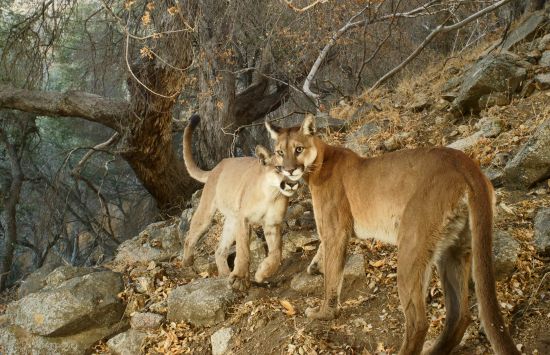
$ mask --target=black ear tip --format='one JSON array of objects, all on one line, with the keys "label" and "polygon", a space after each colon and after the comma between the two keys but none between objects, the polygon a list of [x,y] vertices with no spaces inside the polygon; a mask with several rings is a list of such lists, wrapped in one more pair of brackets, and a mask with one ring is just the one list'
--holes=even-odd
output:
[{"label": "black ear tip", "polygon": [[189,124],[191,128],[195,128],[199,123],[201,118],[200,117],[198,114],[194,114],[190,117],[189,122]]}]

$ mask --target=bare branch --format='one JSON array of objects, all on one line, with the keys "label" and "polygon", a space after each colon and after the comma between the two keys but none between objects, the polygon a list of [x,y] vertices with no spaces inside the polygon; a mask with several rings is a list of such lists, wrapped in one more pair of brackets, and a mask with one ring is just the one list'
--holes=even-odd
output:
[{"label": "bare branch", "polygon": [[[379,86],[397,73],[418,55],[438,34],[452,31],[462,27],[482,16],[498,8],[511,1],[512,0],[502,0],[475,13],[463,20],[448,26],[440,25],[428,35],[422,43],[402,62],[379,79],[376,83],[372,85],[368,92],[370,92]],[[444,23],[448,20],[446,19]]]},{"label": "bare branch", "polygon": [[306,11],[312,8],[321,3],[325,3],[329,0],[316,0],[312,3],[302,8],[299,8],[292,4],[292,0],[283,0],[283,1],[288,7],[297,12],[301,13]]}]

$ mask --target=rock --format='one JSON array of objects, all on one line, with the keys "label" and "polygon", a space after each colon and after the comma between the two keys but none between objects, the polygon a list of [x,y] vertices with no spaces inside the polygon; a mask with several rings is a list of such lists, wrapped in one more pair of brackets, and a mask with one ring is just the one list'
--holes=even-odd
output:
[{"label": "rock", "polygon": [[518,188],[526,188],[543,179],[550,177],[550,120],[546,120],[540,127],[536,129],[534,134],[530,138],[519,150],[511,161],[509,161],[504,169],[504,181],[508,186]]},{"label": "rock", "polygon": [[483,137],[491,138],[499,135],[503,131],[505,124],[501,119],[497,119],[488,117],[483,117],[477,122],[475,126],[479,129]]},{"label": "rock", "polygon": [[467,137],[458,140],[446,146],[447,147],[463,151],[469,149],[479,142],[483,137],[495,137],[500,134],[504,126],[504,122],[502,120],[489,118],[481,118],[477,125],[480,130]]},{"label": "rock", "polygon": [[185,238],[186,237],[190,227],[191,221],[192,218],[195,210],[194,208],[188,208],[183,211],[178,224],[178,236],[180,240],[180,243],[183,245]]},{"label": "rock", "polygon": [[226,354],[231,338],[233,335],[233,329],[228,327],[220,329],[213,334],[212,333],[211,339],[212,351],[212,355],[221,355]]},{"label": "rock", "polygon": [[46,286],[46,279],[49,274],[57,267],[62,264],[62,259],[58,258],[50,262],[46,263],[40,268],[36,270],[25,279],[21,284],[18,290],[18,298],[21,298],[29,294],[36,292],[40,290]]},{"label": "rock", "polygon": [[206,326],[210,326],[225,320],[225,314],[229,306],[237,299],[237,295],[228,285],[226,278],[207,278],[205,279],[200,279],[186,285],[175,288],[168,297],[168,307],[167,320],[176,322],[185,321],[195,325]]},{"label": "rock", "polygon": [[550,73],[546,73],[544,74],[537,74],[535,77],[535,81],[536,87],[540,90],[546,90],[550,88]]},{"label": "rock", "polygon": [[479,98],[479,102],[478,104],[481,109],[484,109],[489,108],[495,106],[505,106],[509,104],[510,102],[510,98],[508,94],[506,93],[499,92],[496,92],[485,95],[484,95]]},{"label": "rock", "polygon": [[415,96],[412,102],[411,103],[407,105],[407,108],[414,112],[419,112],[430,107],[431,104],[429,99],[426,95],[420,94],[416,96]]},{"label": "rock", "polygon": [[479,100],[482,96],[497,92],[504,93],[509,95],[517,91],[526,76],[527,72],[520,62],[519,58],[511,53],[495,54],[488,55],[476,63],[465,73],[458,95],[452,102],[453,109],[464,113],[473,112],[479,112],[482,107],[480,107]]},{"label": "rock", "polygon": [[130,320],[130,325],[132,329],[140,330],[157,329],[162,324],[164,320],[164,316],[155,313],[147,312],[138,312],[133,314]]},{"label": "rock", "polygon": [[251,274],[253,274],[261,263],[267,256],[267,243],[259,238],[257,236],[255,232],[252,232],[250,238],[250,260],[249,269]]},{"label": "rock", "polygon": [[193,261],[193,269],[199,274],[203,273],[207,273],[211,276],[217,272],[217,266],[215,262],[215,257],[212,255],[203,255],[195,254]]},{"label": "rock", "polygon": [[48,288],[51,288],[57,286],[66,281],[73,278],[86,275],[94,272],[94,269],[89,267],[79,267],[68,265],[64,265],[66,266],[61,266],[52,271],[46,278],[46,284]]},{"label": "rock", "polygon": [[6,313],[11,324],[18,326],[33,334],[45,336],[60,336],[71,335],[93,327],[108,326],[117,322],[121,319],[124,311],[124,306],[116,295],[123,290],[123,282],[120,274],[109,271],[100,271],[70,279],[51,289],[30,294],[19,300],[8,305]]},{"label": "rock", "polygon": [[29,333],[25,329],[12,325],[0,328],[0,349],[2,349],[2,354],[18,355],[39,354],[74,355],[87,354],[91,353],[90,348],[101,339],[106,338],[121,331],[127,326],[127,322],[120,322],[107,326],[103,326],[86,330],[74,335],[59,337],[45,337]]},{"label": "rock", "polygon": [[534,223],[534,239],[535,247],[538,253],[544,256],[550,256],[550,208],[542,208],[537,212]]},{"label": "rock", "polygon": [[150,225],[136,237],[124,242],[118,247],[118,251],[115,259],[115,263],[125,265],[131,265],[137,263],[148,263],[152,261],[160,262],[168,260],[179,253],[182,249],[182,245],[179,238],[178,227],[174,224],[170,224],[166,222],[158,222]]},{"label": "rock", "polygon": [[[301,272],[293,277],[291,281],[291,288],[296,291],[303,294],[309,294],[322,292],[324,283],[323,275],[310,275],[305,272]],[[364,256],[361,254],[352,254],[347,258],[344,270],[344,287],[348,286],[357,282],[366,282],[366,275],[364,265]]]},{"label": "rock", "polygon": [[524,41],[529,41],[535,38],[537,34],[541,32],[539,29],[545,25],[548,21],[543,11],[534,13],[520,24],[515,30],[511,31],[504,41],[499,47],[500,50],[507,51],[513,49],[520,43]]},{"label": "rock", "polygon": [[368,151],[368,147],[363,143],[363,139],[372,135],[377,134],[380,130],[380,128],[376,122],[368,122],[356,131],[350,134],[346,137],[345,146],[346,147],[359,153],[360,154],[364,154]]},{"label": "rock", "polygon": [[290,231],[283,236],[283,248],[282,257],[286,258],[290,257],[293,253],[297,252],[301,252],[305,250],[315,250],[316,246],[319,242],[318,237],[311,231],[306,231],[302,230],[300,231]]},{"label": "rock", "polygon": [[520,250],[520,245],[508,232],[496,230],[493,239],[493,255],[494,259],[495,275],[497,279],[503,279],[510,275],[513,271],[515,269]]},{"label": "rock", "polygon": [[493,186],[493,187],[498,188],[496,187],[501,187],[503,184],[502,178],[503,174],[501,170],[489,167],[489,168],[482,169],[483,172],[491,182]]},{"label": "rock", "polygon": [[107,341],[107,344],[109,348],[114,355],[133,355],[141,353],[141,347],[144,341],[147,336],[147,333],[139,331],[132,329],[127,331],[119,334],[112,338]]},{"label": "rock", "polygon": [[541,57],[539,61],[539,65],[543,66],[550,67],[550,50],[545,50],[547,51],[543,52]]},{"label": "rock", "polygon": [[533,94],[533,93],[536,89],[536,83],[534,79],[529,79],[527,80],[526,80],[519,95],[521,98],[525,98],[528,97]]},{"label": "rock", "polygon": [[537,49],[534,49],[525,54],[525,58],[529,63],[533,64],[537,64],[542,55],[541,51]]},{"label": "rock", "polygon": [[364,118],[370,112],[377,109],[371,103],[365,102],[359,106],[347,122],[348,126]]},{"label": "rock", "polygon": [[545,50],[550,50],[550,33],[548,33],[541,38],[539,39],[537,49],[542,52],[547,51]]}]

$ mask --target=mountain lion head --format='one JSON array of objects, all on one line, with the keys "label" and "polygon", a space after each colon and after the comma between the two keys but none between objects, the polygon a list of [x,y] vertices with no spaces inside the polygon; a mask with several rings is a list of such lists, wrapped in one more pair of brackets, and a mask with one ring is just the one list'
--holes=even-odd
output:
[{"label": "mountain lion head", "polygon": [[272,153],[264,147],[259,144],[256,148],[255,153],[263,167],[267,172],[266,176],[269,185],[278,188],[281,194],[285,196],[290,197],[294,195],[298,189],[299,183],[295,180],[290,179],[285,176],[280,168],[283,164],[283,160],[281,156]]},{"label": "mountain lion head", "polygon": [[314,144],[313,140],[315,132],[315,121],[313,115],[306,115],[305,119],[300,127],[284,128],[277,127],[266,121],[265,125],[271,137],[274,141],[275,153],[277,163],[276,168],[281,174],[291,181],[298,181],[308,170],[311,167],[317,156],[317,150]]}]

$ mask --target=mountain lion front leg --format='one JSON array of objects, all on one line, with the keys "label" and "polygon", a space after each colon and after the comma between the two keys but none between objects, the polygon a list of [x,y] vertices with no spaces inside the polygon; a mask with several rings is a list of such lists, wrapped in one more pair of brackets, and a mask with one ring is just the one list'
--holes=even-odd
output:
[{"label": "mountain lion front leg", "polygon": [[338,316],[339,310],[340,295],[343,279],[343,272],[345,261],[347,241],[350,233],[343,228],[336,229],[331,226],[337,226],[336,221],[334,224],[325,220],[323,226],[330,226],[330,228],[318,227],[321,242],[324,247],[324,259],[323,263],[325,268],[324,281],[325,298],[321,306],[306,309],[306,315],[308,318],[325,320],[332,319]]},{"label": "mountain lion front leg", "polygon": [[324,274],[324,243],[321,242],[319,246],[316,254],[309,265],[307,269],[307,273],[311,275],[312,275]]},{"label": "mountain lion front leg", "polygon": [[229,283],[232,288],[239,291],[246,291],[250,286],[249,264],[250,258],[250,248],[249,244],[250,238],[250,227],[246,221],[242,220],[236,222],[234,231],[236,238],[236,255],[234,268],[229,277]]},{"label": "mountain lion front leg", "polygon": [[273,275],[278,269],[281,263],[282,251],[282,243],[280,231],[281,230],[280,225],[264,225],[263,229],[268,247],[268,255],[261,263],[255,275],[256,282],[262,282]]}]

